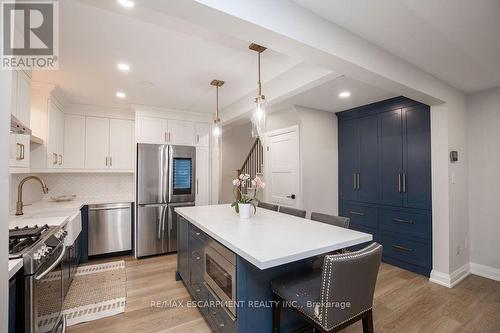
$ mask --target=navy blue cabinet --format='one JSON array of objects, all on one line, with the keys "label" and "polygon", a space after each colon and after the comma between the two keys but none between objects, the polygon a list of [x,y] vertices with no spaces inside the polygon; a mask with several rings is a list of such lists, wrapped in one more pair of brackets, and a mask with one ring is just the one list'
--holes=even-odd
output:
[{"label": "navy blue cabinet", "polygon": [[402,97],[392,99],[337,113],[339,121],[339,201],[340,214],[351,218],[351,228],[370,233],[384,245],[384,261],[428,276],[432,266],[432,224],[430,114],[430,106]]},{"label": "navy blue cabinet", "polygon": [[341,176],[340,183],[341,189],[340,193],[343,200],[353,200],[371,203],[377,203],[379,194],[378,177],[378,116],[369,116],[358,119],[345,120],[339,128],[339,136],[342,143],[339,147],[341,156],[343,157],[340,161]]}]

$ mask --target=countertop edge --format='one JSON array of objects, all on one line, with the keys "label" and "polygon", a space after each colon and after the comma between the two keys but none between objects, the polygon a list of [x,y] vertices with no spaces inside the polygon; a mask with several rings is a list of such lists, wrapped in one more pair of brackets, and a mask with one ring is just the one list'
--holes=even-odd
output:
[{"label": "countertop edge", "polygon": [[262,262],[253,257],[233,244],[231,244],[227,241],[216,235],[210,230],[206,228],[201,224],[187,216],[180,210],[175,209],[177,213],[211,237],[253,265],[262,270],[275,267],[297,261],[326,253],[359,244],[373,240],[373,236],[369,234],[365,234],[357,239],[348,241],[334,246],[329,246],[280,258]]}]

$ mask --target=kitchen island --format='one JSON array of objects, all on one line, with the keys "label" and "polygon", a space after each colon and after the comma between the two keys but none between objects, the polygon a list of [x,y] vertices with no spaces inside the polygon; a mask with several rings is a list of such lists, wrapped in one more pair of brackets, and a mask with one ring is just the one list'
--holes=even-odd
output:
[{"label": "kitchen island", "polygon": [[[275,278],[289,274],[300,274],[310,269],[310,258],[321,254],[371,241],[372,235],[259,208],[256,213],[250,220],[241,220],[229,205],[185,207],[176,209],[179,215],[178,226],[178,256],[177,279],[182,279],[202,312],[216,332],[272,332],[272,295],[270,283]],[[289,309],[282,313],[282,330],[289,331],[305,325],[300,317]]]}]

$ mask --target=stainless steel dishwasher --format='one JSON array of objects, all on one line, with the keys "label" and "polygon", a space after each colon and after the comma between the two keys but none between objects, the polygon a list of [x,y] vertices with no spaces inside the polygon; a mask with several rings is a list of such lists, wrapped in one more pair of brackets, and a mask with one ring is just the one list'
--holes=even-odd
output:
[{"label": "stainless steel dishwasher", "polygon": [[88,251],[89,256],[106,254],[111,253],[132,250],[131,217],[131,203],[119,203],[115,204],[110,204],[88,205]]}]

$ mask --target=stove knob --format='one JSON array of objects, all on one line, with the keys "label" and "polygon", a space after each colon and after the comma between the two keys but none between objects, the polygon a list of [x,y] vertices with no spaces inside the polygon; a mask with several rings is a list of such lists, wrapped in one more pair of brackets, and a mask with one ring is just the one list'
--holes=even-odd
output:
[{"label": "stove knob", "polygon": [[67,231],[63,231],[63,237],[66,237],[68,233]]}]

